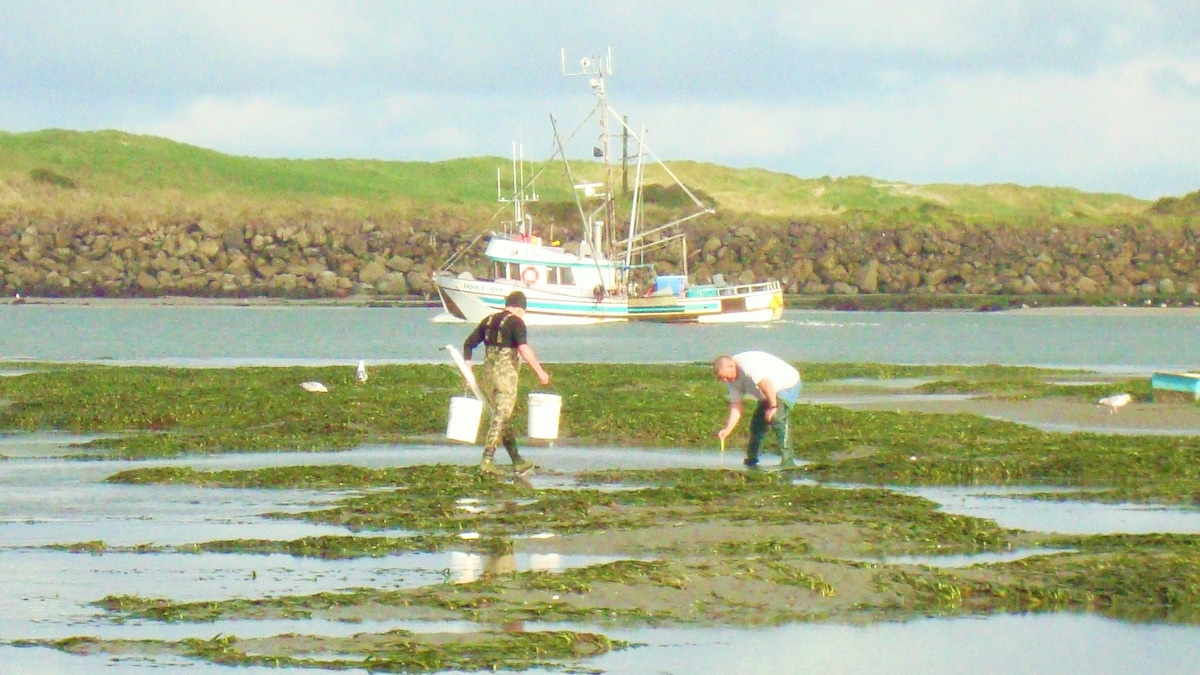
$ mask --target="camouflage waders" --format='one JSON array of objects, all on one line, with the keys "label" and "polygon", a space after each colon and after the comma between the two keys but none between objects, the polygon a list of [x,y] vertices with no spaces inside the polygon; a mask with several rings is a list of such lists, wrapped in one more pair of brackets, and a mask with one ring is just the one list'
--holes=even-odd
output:
[{"label": "camouflage waders", "polygon": [[516,466],[520,460],[511,419],[517,403],[519,356],[517,348],[487,346],[481,380],[481,390],[490,409],[490,419],[484,442],[484,458],[492,458],[497,447],[502,443]]}]

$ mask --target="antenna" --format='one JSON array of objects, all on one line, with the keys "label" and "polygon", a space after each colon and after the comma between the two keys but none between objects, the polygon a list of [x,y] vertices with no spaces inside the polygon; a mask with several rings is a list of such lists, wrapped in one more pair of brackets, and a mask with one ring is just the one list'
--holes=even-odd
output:
[{"label": "antenna", "polygon": [[561,48],[561,67],[563,76],[580,76],[584,75],[601,78],[604,76],[613,74],[612,65],[612,52],[611,47],[606,50],[605,56],[599,57],[594,56],[581,58],[578,63],[578,70],[568,71],[565,48]]}]

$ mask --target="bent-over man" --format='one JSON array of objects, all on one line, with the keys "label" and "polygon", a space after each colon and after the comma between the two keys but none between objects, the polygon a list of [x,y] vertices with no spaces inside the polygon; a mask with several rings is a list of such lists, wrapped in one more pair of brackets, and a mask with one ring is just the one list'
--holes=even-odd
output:
[{"label": "bent-over man", "polygon": [[752,398],[758,401],[750,424],[750,434],[744,464],[749,468],[757,468],[760,449],[768,429],[774,430],[781,457],[780,467],[795,467],[790,434],[790,408],[798,398],[801,386],[800,374],[794,367],[777,357],[763,351],[746,351],[731,356],[723,355],[715,360],[713,366],[715,376],[727,385],[729,397],[728,417],[725,426],[716,433],[722,442],[728,438],[738,423],[742,414],[744,398]]}]

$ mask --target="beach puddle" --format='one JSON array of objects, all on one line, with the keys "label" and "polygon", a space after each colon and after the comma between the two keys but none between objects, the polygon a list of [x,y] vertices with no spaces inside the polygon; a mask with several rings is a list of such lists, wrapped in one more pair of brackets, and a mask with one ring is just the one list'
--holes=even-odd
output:
[{"label": "beach puddle", "polygon": [[79,446],[94,440],[119,437],[117,434],[77,434],[53,431],[39,431],[27,433],[0,433],[0,457],[15,459],[42,458],[87,455],[100,455],[100,451],[84,448]]},{"label": "beach puddle", "polygon": [[[1115,421],[1104,425],[1095,424],[1028,421],[1021,421],[1020,423],[1051,433],[1088,433],[1133,436],[1175,436],[1184,437],[1200,435],[1200,428],[1176,428],[1145,426],[1121,426],[1119,421]],[[1015,421],[1001,416],[987,415],[988,418],[1003,421]]]},{"label": "beach puddle", "polygon": [[846,387],[893,390],[909,390],[936,381],[935,378],[917,378],[896,378],[888,379],[866,378],[849,378],[825,381],[816,386],[825,387]]},{"label": "beach puddle", "polygon": [[1066,549],[1022,549],[1011,551],[974,553],[970,554],[893,556],[876,558],[854,558],[849,560],[886,565],[915,565],[947,569],[969,567],[975,565],[1011,562],[1037,556],[1052,555],[1073,552]]},{"label": "beach puddle", "polygon": [[872,406],[884,404],[927,404],[968,401],[979,397],[969,394],[931,394],[882,392],[877,394],[873,393],[841,393],[819,394],[804,396],[800,402],[819,405],[831,405],[844,407],[865,406]]},{"label": "beach puddle", "polygon": [[994,520],[1001,527],[1042,532],[1084,535],[1165,533],[1200,534],[1200,509],[1158,507],[1136,504],[1111,504],[1075,501],[1052,501],[1022,498],[1023,495],[1064,491],[1041,487],[1004,487],[989,486],[980,488],[942,487],[926,488],[892,487],[895,491],[922,497],[938,503],[944,512]]}]

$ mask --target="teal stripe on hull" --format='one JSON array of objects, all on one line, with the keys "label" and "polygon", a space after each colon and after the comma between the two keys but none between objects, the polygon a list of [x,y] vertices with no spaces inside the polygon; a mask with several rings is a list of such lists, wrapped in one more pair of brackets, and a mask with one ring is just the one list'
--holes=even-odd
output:
[{"label": "teal stripe on hull", "polygon": [[[677,317],[681,319],[703,315],[719,313],[722,309],[719,301],[712,302],[632,307],[623,304],[603,303],[598,304],[581,303],[550,302],[529,297],[527,311],[532,313],[589,318],[634,318]],[[478,299],[484,304],[497,311],[503,309],[504,297],[486,296],[479,295]]]},{"label": "teal stripe on hull", "polygon": [[1173,391],[1183,392],[1200,395],[1200,376],[1181,374],[1175,374],[1155,373],[1152,377],[1151,384],[1152,388]]}]

